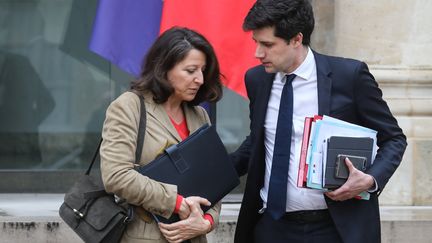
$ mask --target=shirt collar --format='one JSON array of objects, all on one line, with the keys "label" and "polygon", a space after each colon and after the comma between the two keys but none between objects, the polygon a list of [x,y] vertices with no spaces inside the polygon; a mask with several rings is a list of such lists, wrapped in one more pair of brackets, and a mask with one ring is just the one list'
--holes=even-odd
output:
[{"label": "shirt collar", "polygon": [[[302,78],[304,80],[309,80],[311,79],[313,74],[316,69],[316,65],[314,56],[312,51],[309,46],[307,55],[305,59],[297,69],[292,72],[294,74],[298,77]],[[277,73],[276,74],[276,78],[280,80],[287,74],[283,72],[279,72]]]}]

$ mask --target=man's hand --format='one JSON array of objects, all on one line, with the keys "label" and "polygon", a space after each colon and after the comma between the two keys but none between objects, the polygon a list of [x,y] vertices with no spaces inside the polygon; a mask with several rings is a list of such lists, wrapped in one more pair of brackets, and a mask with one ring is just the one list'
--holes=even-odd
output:
[{"label": "man's hand", "polygon": [[194,202],[194,199],[186,198],[185,200],[189,207],[191,212],[188,218],[175,223],[169,224],[159,223],[159,227],[162,233],[167,240],[171,243],[179,243],[184,241],[195,237],[199,235],[205,234],[210,231],[211,227],[210,222],[203,218],[203,213],[200,206],[200,202],[205,202],[200,197],[193,197],[198,200]]},{"label": "man's hand", "polygon": [[349,170],[349,176],[346,182],[339,188],[331,192],[327,192],[324,194],[333,200],[338,201],[342,201],[353,198],[362,192],[366,191],[371,188],[374,184],[374,180],[372,176],[364,173],[354,167],[351,161],[346,157],[345,162]]}]

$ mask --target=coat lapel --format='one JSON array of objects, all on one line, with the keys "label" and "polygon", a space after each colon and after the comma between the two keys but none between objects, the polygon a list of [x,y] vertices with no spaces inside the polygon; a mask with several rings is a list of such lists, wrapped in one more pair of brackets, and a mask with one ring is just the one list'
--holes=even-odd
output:
[{"label": "coat lapel", "polygon": [[156,104],[153,100],[152,96],[146,96],[145,98],[147,111],[149,115],[154,117],[154,118],[160,122],[161,126],[165,128],[172,137],[178,142],[182,141],[181,140],[180,136],[171,122],[168,115],[161,104]]},{"label": "coat lapel", "polygon": [[186,118],[187,126],[191,134],[198,129],[203,125],[205,121],[203,117],[198,115],[195,108],[191,107],[184,103],[183,106],[183,110]]},{"label": "coat lapel", "polygon": [[321,115],[329,115],[330,111],[330,105],[331,91],[332,83],[331,74],[331,70],[327,61],[324,56],[318,53],[314,52],[314,56],[316,61],[317,73],[317,77],[318,99],[318,113]]}]

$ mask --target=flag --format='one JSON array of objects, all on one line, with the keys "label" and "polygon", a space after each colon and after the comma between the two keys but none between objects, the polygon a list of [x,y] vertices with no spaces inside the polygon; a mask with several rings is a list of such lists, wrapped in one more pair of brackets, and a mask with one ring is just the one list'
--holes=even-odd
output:
[{"label": "flag", "polygon": [[201,33],[207,38],[214,48],[220,64],[221,71],[224,77],[222,81],[226,87],[234,91],[240,95],[246,98],[246,90],[244,84],[244,75],[247,69],[259,63],[254,57],[255,45],[251,37],[251,33],[242,31],[243,18],[256,0],[164,0],[162,5],[162,0],[125,0],[121,1],[105,0],[100,0],[98,12],[96,17],[90,49],[104,57],[131,74],[138,75],[140,71],[141,63],[148,48],[159,34],[173,26],[187,27]]},{"label": "flag", "polygon": [[135,76],[139,76],[141,69],[142,60],[147,51],[159,34],[162,9],[162,0],[100,0],[93,26],[93,32],[89,48],[93,51],[116,65],[121,69]]},{"label": "flag", "polygon": [[242,96],[246,97],[246,90],[244,84],[244,75],[247,69],[259,63],[254,57],[255,45],[251,37],[251,33],[242,31],[243,19],[256,0],[165,0],[162,13],[161,32],[173,26],[186,26],[199,32],[205,36],[210,42],[214,48],[220,64],[222,74],[225,76],[224,85]]}]

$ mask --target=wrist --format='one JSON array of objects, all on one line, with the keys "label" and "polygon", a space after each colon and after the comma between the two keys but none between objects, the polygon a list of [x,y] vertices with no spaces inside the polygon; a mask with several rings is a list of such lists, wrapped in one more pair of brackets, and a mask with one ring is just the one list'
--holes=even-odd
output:
[{"label": "wrist", "polygon": [[374,193],[375,192],[378,190],[378,186],[376,181],[374,177],[370,175],[370,176],[372,179],[372,185],[369,187],[367,191],[370,193]]},{"label": "wrist", "polygon": [[368,175],[368,189],[372,188],[374,185],[374,180],[372,176],[370,175]]},{"label": "wrist", "polygon": [[204,214],[203,217],[205,221],[207,226],[207,230],[206,232],[208,233],[212,231],[214,222],[213,217],[209,214]]},{"label": "wrist", "polygon": [[204,219],[205,225],[205,232],[206,234],[211,232],[212,231],[212,227],[211,223],[208,219]]},{"label": "wrist", "polygon": [[174,213],[178,214],[180,211],[182,204],[183,198],[184,200],[183,196],[182,196],[179,194],[178,194],[176,199],[175,210],[174,208]]}]

